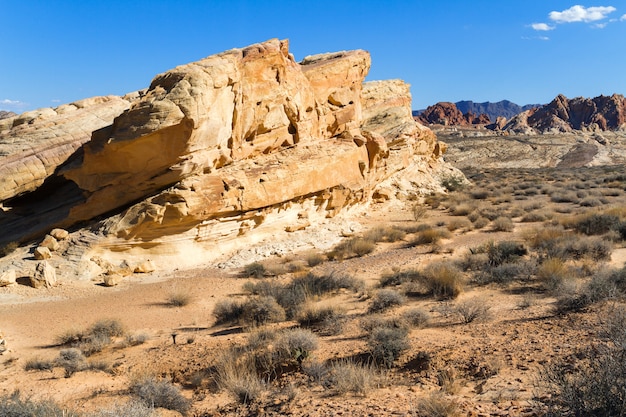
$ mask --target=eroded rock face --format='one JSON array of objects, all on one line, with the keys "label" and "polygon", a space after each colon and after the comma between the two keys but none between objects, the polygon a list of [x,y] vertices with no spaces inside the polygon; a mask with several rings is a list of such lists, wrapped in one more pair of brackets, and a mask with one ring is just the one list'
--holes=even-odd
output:
[{"label": "eroded rock face", "polygon": [[115,117],[130,106],[130,101],[137,95],[131,94],[124,97],[111,96],[90,98],[54,108],[46,108],[28,112],[13,117],[0,120],[0,203],[4,201],[35,190],[43,184],[46,179],[53,175],[56,169],[85,143],[91,139],[92,132],[112,123]]},{"label": "eroded rock face", "polygon": [[9,238],[42,234],[54,227],[65,227],[106,214],[114,214],[99,224],[101,233],[133,245],[181,234],[195,241],[219,241],[221,237],[242,235],[266,222],[273,221],[283,229],[298,230],[318,218],[333,217],[344,208],[368,202],[381,182],[418,163],[423,171],[437,164],[444,149],[429,129],[422,127],[411,118],[409,86],[399,80],[363,84],[370,65],[370,55],[362,50],[312,56],[297,64],[289,52],[287,41],[272,40],[242,49],[235,49],[182,66],[157,76],[146,91],[140,95],[110,124],[95,130],[91,138],[48,178],[48,187],[11,201],[16,207],[4,213],[4,230]]}]

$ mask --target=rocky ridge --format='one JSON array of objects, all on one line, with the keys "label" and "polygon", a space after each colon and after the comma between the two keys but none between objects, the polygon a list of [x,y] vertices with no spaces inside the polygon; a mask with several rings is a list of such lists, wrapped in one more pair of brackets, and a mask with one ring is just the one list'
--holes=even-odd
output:
[{"label": "rocky ridge", "polygon": [[446,102],[439,102],[432,106],[430,106],[423,112],[414,118],[419,122],[425,124],[438,124],[446,126],[464,126],[480,124],[486,124],[490,123],[489,115],[483,114],[476,115],[471,112],[462,113],[456,106],[454,103]]},{"label": "rocky ridge", "polygon": [[600,96],[593,98],[578,97],[571,99],[559,94],[552,102],[539,108],[528,110],[519,114],[506,123],[502,130],[513,133],[531,134],[536,133],[569,133],[573,131],[605,131],[626,130],[626,98],[620,94],[614,94],[610,96]]},{"label": "rocky ridge", "polygon": [[413,121],[410,108],[411,98],[408,85],[398,80],[363,83],[370,66],[370,54],[361,50],[309,56],[298,64],[288,50],[288,42],[276,40],[228,51],[157,75],[147,90],[122,97],[97,98],[52,109],[43,109],[1,121],[0,137],[3,178],[0,219],[3,230],[2,243],[38,239],[54,227],[75,228],[78,223],[90,222],[97,238],[69,237],[68,242],[87,240],[89,248],[78,252],[81,261],[89,262],[96,255],[102,266],[133,257],[140,260],[158,254],[163,264],[171,264],[170,254],[191,263],[199,262],[196,252],[222,254],[239,245],[250,245],[269,236],[306,229],[341,214],[349,215],[364,210],[372,199],[380,201],[399,198],[439,187],[438,172],[453,170],[440,159],[445,148],[428,129]]}]

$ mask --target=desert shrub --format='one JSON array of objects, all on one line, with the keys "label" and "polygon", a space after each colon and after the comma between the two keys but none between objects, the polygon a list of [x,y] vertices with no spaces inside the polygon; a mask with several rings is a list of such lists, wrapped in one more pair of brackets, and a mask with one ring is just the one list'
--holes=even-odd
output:
[{"label": "desert shrub", "polygon": [[311,253],[307,255],[305,260],[306,262],[309,267],[314,267],[324,262],[325,258],[325,256],[319,253]]},{"label": "desert shrub", "polygon": [[125,331],[124,327],[120,321],[116,319],[103,319],[98,321],[91,326],[89,330],[89,335],[100,335],[108,337],[119,337],[124,335]]},{"label": "desert shrub", "polygon": [[620,319],[618,314],[617,320],[618,338],[609,338],[605,343],[595,344],[584,350],[578,355],[581,359],[577,361],[562,361],[546,367],[541,378],[551,395],[546,397],[550,415],[559,416],[618,416],[626,414],[626,364],[624,357],[626,353],[624,341],[624,328],[626,320]]},{"label": "desert shrub", "polygon": [[[488,262],[490,266],[495,267],[503,264],[504,263],[511,263],[515,262],[520,258],[527,254],[528,252],[524,245],[518,242],[512,241],[502,241],[497,243],[489,242],[484,249],[487,253],[488,257]],[[480,252],[480,249],[476,250]]]},{"label": "desert shrub", "polygon": [[120,321],[116,319],[102,319],[93,324],[91,327],[84,331],[74,330],[69,330],[57,337],[57,343],[62,346],[72,346],[80,349],[82,353],[88,356],[101,351],[112,343],[112,338],[123,336],[125,332],[124,327]]},{"label": "desert shrub", "polygon": [[414,239],[409,242],[409,246],[415,246],[427,244],[435,244],[443,238],[447,238],[451,235],[447,230],[443,229],[436,229],[431,227],[424,230],[419,231]]},{"label": "desert shrub", "polygon": [[148,340],[151,339],[149,335],[145,333],[137,333],[135,334],[130,334],[125,337],[125,344],[128,346],[135,346],[143,344]]},{"label": "desert shrub", "polygon": [[380,242],[386,241],[387,242],[395,242],[401,240],[406,236],[406,232],[400,228],[394,227],[384,227],[380,226],[382,227],[377,227],[370,230],[364,234],[364,239],[369,241]]},{"label": "desert shrub", "polygon": [[466,216],[473,212],[476,208],[472,205],[466,204],[461,204],[451,209],[450,214],[454,216]]},{"label": "desert shrub", "polygon": [[343,322],[345,321],[345,310],[341,305],[327,303],[319,304],[307,303],[297,315],[297,320],[301,326],[305,326],[309,327],[313,326],[320,327],[324,333],[332,333],[337,334],[341,331]]},{"label": "desert shrub", "polygon": [[558,258],[550,258],[543,261],[539,266],[537,270],[537,277],[546,289],[550,290],[554,290],[560,287],[569,274],[568,269],[562,259]]},{"label": "desert shrub", "polygon": [[[444,195],[440,194],[433,194],[426,196],[424,199],[424,204],[428,205],[429,206],[433,209],[435,209],[439,207],[442,201],[445,197]],[[416,221],[417,221],[425,216],[420,216]],[[426,212],[425,210],[423,214],[427,213]],[[414,215],[415,217],[415,212]]]},{"label": "desert shrub", "polygon": [[213,315],[216,320],[216,324],[221,324],[234,323],[239,321],[243,313],[243,304],[239,301],[227,299],[218,301],[215,306],[213,311]]},{"label": "desert shrub", "polygon": [[544,213],[538,212],[531,212],[524,214],[520,220],[520,221],[525,223],[530,222],[541,222],[546,220],[546,217]]},{"label": "desert shrub", "polygon": [[577,197],[576,193],[572,192],[568,192],[558,191],[556,192],[551,194],[550,197],[551,201],[557,203],[574,203],[578,202],[579,198]]},{"label": "desert shrub", "polygon": [[397,286],[402,284],[408,282],[418,279],[421,275],[419,271],[411,269],[406,271],[396,270],[392,272],[384,274],[380,279],[379,284],[382,287]]},{"label": "desert shrub", "polygon": [[370,365],[357,363],[350,361],[343,360],[332,364],[329,371],[329,385],[339,394],[351,393],[364,396],[375,386],[380,376],[379,372],[375,368]]},{"label": "desert shrub", "polygon": [[190,294],[186,292],[179,291],[169,294],[166,301],[166,305],[173,307],[182,307],[187,305],[191,302],[192,298]]},{"label": "desert shrub", "polygon": [[460,229],[471,230],[472,228],[472,224],[468,219],[464,218],[459,218],[461,219],[454,219],[449,222],[447,226],[447,229],[452,232],[453,231]]},{"label": "desert shrub", "polygon": [[410,327],[417,328],[421,328],[427,326],[431,318],[428,312],[421,308],[411,308],[401,313],[401,319],[407,323]]},{"label": "desert shrub", "polygon": [[367,341],[372,358],[378,365],[390,368],[403,352],[410,347],[407,328],[403,327],[387,328],[389,327],[379,327],[373,329],[371,334]]},{"label": "desert shrub", "polygon": [[510,217],[500,216],[493,220],[492,226],[494,231],[498,231],[509,232],[513,230],[514,228],[514,224]]},{"label": "desert shrub", "polygon": [[310,377],[314,381],[320,384],[327,384],[330,371],[328,367],[324,362],[317,360],[313,360],[309,358],[301,364],[301,368],[304,374]]},{"label": "desert shrub", "polygon": [[416,408],[417,412],[420,417],[455,417],[460,415],[460,408],[457,402],[448,398],[443,393],[432,393],[428,398],[423,399],[418,403]]},{"label": "desert shrub", "polygon": [[39,358],[33,358],[27,360],[24,366],[25,371],[33,370],[44,371],[48,371],[52,370],[54,366],[54,362],[52,361]]},{"label": "desert shrub", "polygon": [[300,364],[311,354],[311,352],[317,349],[319,342],[317,336],[309,330],[298,328],[293,328],[282,331],[279,338],[278,344],[279,348],[286,352],[286,357]]},{"label": "desert shrub", "polygon": [[[413,217],[415,221],[418,221],[426,217],[428,211],[427,207],[424,206],[419,204],[413,204],[411,208],[411,210]],[[440,200],[436,200],[433,199],[429,200],[431,202],[430,207],[435,208],[440,204]],[[436,205],[433,207],[432,204]]]},{"label": "desert shrub", "polygon": [[78,413],[62,408],[51,401],[35,401],[28,399],[22,399],[18,391],[8,396],[4,395],[0,397],[0,415],[4,417],[79,417]]},{"label": "desert shrub", "polygon": [[464,279],[462,274],[454,264],[444,261],[429,265],[423,272],[424,280],[421,282],[426,285],[428,292],[434,296],[443,299],[454,298],[462,292],[464,283]]},{"label": "desert shrub", "polygon": [[528,281],[536,271],[535,263],[531,261],[524,261],[522,262],[507,262],[491,267],[485,268],[475,275],[474,279],[477,283],[482,285],[490,283],[507,284],[514,281]]},{"label": "desert shrub", "polygon": [[9,242],[0,248],[0,258],[3,257],[7,256],[12,253],[19,247],[19,243],[17,242]]},{"label": "desert shrub", "polygon": [[489,219],[485,217],[479,216],[473,223],[474,228],[479,229],[481,229],[487,226],[490,222],[490,220]]},{"label": "desert shrub", "polygon": [[238,350],[231,349],[217,358],[215,367],[217,384],[219,388],[226,391],[235,397],[240,403],[245,404],[258,400],[263,394],[265,390],[265,385],[257,373],[255,361],[253,356],[241,354]]},{"label": "desert shrub", "polygon": [[130,391],[142,401],[147,406],[164,408],[177,411],[185,416],[191,407],[191,401],[184,397],[178,387],[168,381],[158,380],[153,377],[144,377],[131,382]]},{"label": "desert shrub", "polygon": [[548,248],[547,253],[548,257],[559,257],[563,259],[578,259],[589,258],[598,261],[610,259],[612,251],[612,243],[599,237],[581,237],[572,236],[559,240],[555,245]]},{"label": "desert shrub", "polygon": [[489,191],[484,189],[477,189],[479,190],[474,190],[470,192],[470,196],[474,199],[480,200],[484,200],[488,198],[489,196]]},{"label": "desert shrub", "polygon": [[124,404],[114,406],[110,408],[102,409],[88,414],[84,417],[156,417],[157,414],[152,406],[148,406],[141,402],[136,400],[132,401],[129,401]]},{"label": "desert shrub", "polygon": [[600,206],[604,204],[601,199],[599,199],[595,197],[587,197],[582,199],[579,203],[580,206],[585,207],[596,207]]},{"label": "desert shrub", "polygon": [[405,297],[397,291],[390,289],[379,289],[372,298],[368,311],[371,313],[374,313],[386,311],[393,307],[401,305],[406,301]]},{"label": "desert shrub", "polygon": [[80,349],[74,348],[70,348],[66,349],[62,349],[59,353],[59,355],[54,364],[63,368],[65,372],[65,377],[67,378],[71,377],[75,373],[87,369],[87,364],[86,359]]},{"label": "desert shrub", "polygon": [[451,175],[444,176],[441,180],[441,186],[447,190],[451,192],[458,191],[464,188],[466,181],[461,175],[455,175],[451,174]]},{"label": "desert shrub", "polygon": [[240,319],[243,324],[250,326],[258,326],[268,323],[285,321],[286,316],[284,310],[272,296],[261,296],[259,297],[254,297],[247,300],[242,304],[242,310]]},{"label": "desert shrub", "polygon": [[409,326],[408,322],[404,318],[397,316],[391,316],[383,314],[373,314],[363,317],[360,321],[360,327],[365,333],[370,334],[374,329],[379,328],[405,328],[408,332]]},{"label": "desert shrub", "polygon": [[588,235],[598,235],[606,233],[610,230],[617,228],[620,224],[620,220],[618,216],[600,213],[591,213],[593,214],[583,215],[572,220],[568,225],[578,232]]},{"label": "desert shrub", "polygon": [[489,312],[491,308],[483,297],[474,297],[474,298],[463,300],[456,303],[453,307],[453,312],[459,316],[463,323],[467,324],[476,321],[483,321],[489,318]]},{"label": "desert shrub", "polygon": [[372,252],[375,248],[375,242],[367,239],[361,238],[354,239],[350,239],[348,248],[358,257],[361,257]]},{"label": "desert shrub", "polygon": [[246,277],[261,278],[265,275],[266,271],[266,267],[262,263],[258,262],[254,262],[244,266],[242,273],[243,276]]}]

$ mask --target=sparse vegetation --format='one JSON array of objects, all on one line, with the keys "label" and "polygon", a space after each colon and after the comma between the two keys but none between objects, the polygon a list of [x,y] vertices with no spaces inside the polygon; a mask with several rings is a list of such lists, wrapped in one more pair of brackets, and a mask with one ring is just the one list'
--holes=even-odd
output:
[{"label": "sparse vegetation", "polygon": [[374,295],[370,304],[368,311],[372,313],[377,313],[382,312],[394,307],[401,305],[405,302],[405,297],[397,291],[390,289],[381,289]]},{"label": "sparse vegetation", "polygon": [[131,382],[130,391],[142,401],[147,407],[159,407],[177,411],[185,416],[191,407],[191,402],[183,396],[179,388],[170,382],[163,380],[159,380],[153,377],[144,377]]}]

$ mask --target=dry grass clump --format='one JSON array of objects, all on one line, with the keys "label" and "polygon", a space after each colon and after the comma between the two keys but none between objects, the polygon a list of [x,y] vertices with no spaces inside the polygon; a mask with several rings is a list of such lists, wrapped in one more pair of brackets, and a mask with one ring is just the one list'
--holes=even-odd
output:
[{"label": "dry grass clump", "polygon": [[325,334],[337,334],[341,333],[346,317],[346,312],[343,306],[328,302],[322,303],[314,303],[308,302],[298,314],[296,319],[301,326],[308,327],[314,327],[319,329]]},{"label": "dry grass clump", "polygon": [[539,266],[537,270],[537,278],[547,290],[554,290],[560,287],[564,281],[570,274],[570,272],[561,258],[550,258],[543,261]]},{"label": "dry grass clump", "polygon": [[[411,208],[412,215],[415,221],[418,221],[426,217],[428,211],[427,207],[420,204],[414,204]],[[432,198],[425,199],[429,202],[425,204],[429,204],[433,209],[439,206],[441,200],[430,197]]]},{"label": "dry grass clump", "polygon": [[372,331],[367,341],[370,353],[375,363],[380,366],[391,368],[402,353],[410,347],[408,336],[408,329],[405,327],[375,327]]},{"label": "dry grass clump", "polygon": [[22,399],[18,389],[13,394],[0,396],[0,415],[7,417],[80,417],[78,413],[63,408],[51,401],[34,401],[30,399]]},{"label": "dry grass clump", "polygon": [[258,297],[254,297],[249,299],[242,304],[241,316],[239,318],[240,323],[249,326],[259,326],[268,323],[274,323],[284,321],[286,317],[285,311],[272,296],[260,296]]},{"label": "dry grass clump", "polygon": [[374,367],[368,364],[357,363],[353,361],[345,360],[332,363],[329,370],[328,383],[335,391],[338,395],[349,393],[361,396],[366,396],[371,389],[375,387],[381,378],[381,372]]},{"label": "dry grass clump", "polygon": [[325,256],[319,253],[310,253],[306,255],[305,260],[308,266],[310,267],[314,267],[324,262],[326,258]]},{"label": "dry grass clump", "polygon": [[51,371],[54,367],[54,361],[38,358],[31,358],[26,361],[24,368],[27,371],[31,370],[44,371]]},{"label": "dry grass clump", "polygon": [[460,218],[456,219],[453,219],[448,223],[446,227],[450,232],[461,229],[462,230],[468,231],[472,230],[472,223],[469,219],[465,218]]},{"label": "dry grass clump", "polygon": [[412,328],[421,328],[425,327],[430,323],[431,317],[428,312],[421,308],[415,307],[406,310],[402,312],[400,318],[405,322]]},{"label": "dry grass clump", "polygon": [[465,203],[463,203],[456,206],[452,207],[451,206],[450,213],[451,215],[456,216],[466,216],[476,210],[476,206]]},{"label": "dry grass clump", "polygon": [[493,220],[492,227],[493,231],[512,232],[515,226],[511,218],[509,217],[504,216],[500,216]]},{"label": "dry grass clump", "polygon": [[262,263],[258,262],[254,262],[244,266],[242,273],[243,277],[257,278],[261,278],[267,273],[266,267]]},{"label": "dry grass clump", "polygon": [[420,417],[456,417],[461,415],[459,404],[455,401],[446,397],[443,393],[433,393],[428,397],[423,399],[417,404],[416,411]]},{"label": "dry grass clump", "polygon": [[219,388],[233,395],[239,403],[246,404],[255,401],[261,398],[265,390],[265,384],[257,373],[254,358],[250,355],[241,355],[237,350],[231,350],[225,354],[216,361],[216,377]]},{"label": "dry grass clump", "polygon": [[429,265],[423,272],[424,279],[422,282],[427,286],[428,292],[434,296],[442,299],[455,298],[462,292],[465,280],[462,273],[453,263],[443,261]]}]

